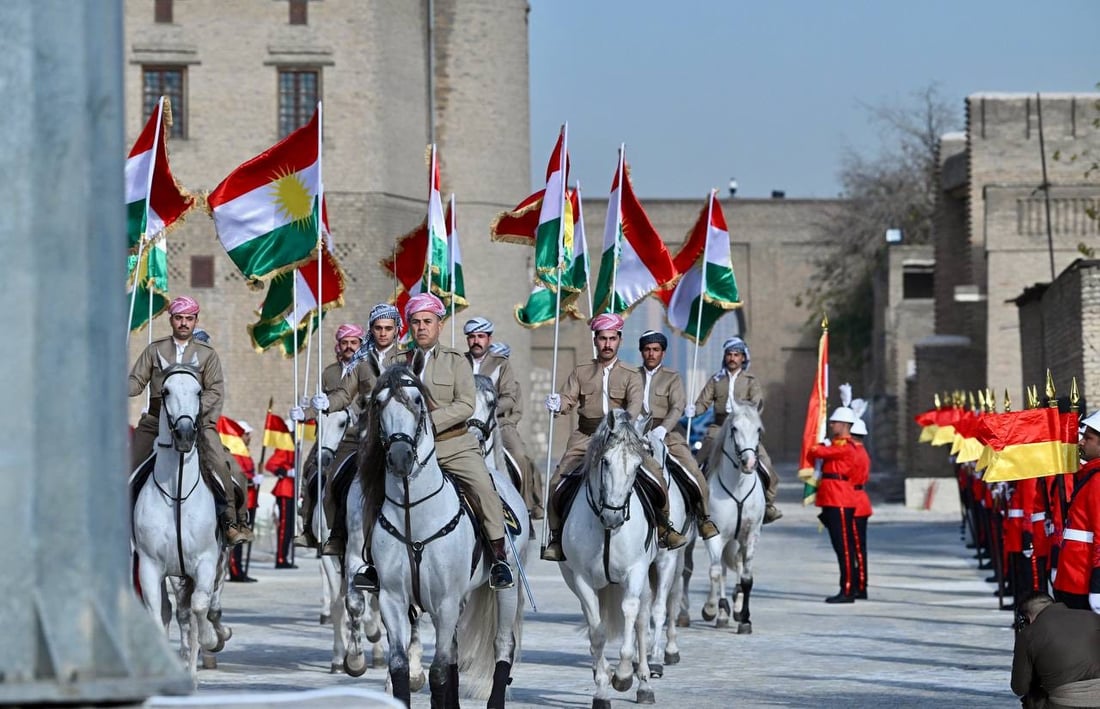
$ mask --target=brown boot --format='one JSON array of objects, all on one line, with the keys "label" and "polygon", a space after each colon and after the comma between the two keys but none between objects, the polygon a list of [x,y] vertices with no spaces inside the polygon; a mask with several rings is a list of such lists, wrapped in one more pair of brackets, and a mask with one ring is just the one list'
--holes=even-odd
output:
[{"label": "brown boot", "polygon": [[560,531],[551,529],[549,541],[541,553],[541,559],[554,562],[563,562],[566,558],[563,551],[560,538]]},{"label": "brown boot", "polygon": [[226,526],[225,539],[228,546],[234,546],[253,541],[253,535],[251,531],[234,523]]},{"label": "brown boot", "polygon": [[682,535],[672,528],[666,519],[658,523],[658,543],[659,547],[670,550],[674,550],[683,546],[687,543],[687,539]]},{"label": "brown boot", "polygon": [[318,544],[317,540],[314,537],[311,530],[307,527],[303,532],[294,538],[294,545],[303,548],[316,548]]},{"label": "brown boot", "polygon": [[698,530],[702,539],[706,540],[718,535],[719,531],[718,529],[711,519],[707,516],[700,516],[698,522]]},{"label": "brown boot", "polygon": [[343,556],[346,550],[346,542],[345,537],[332,533],[322,547],[321,552],[322,556]]},{"label": "brown boot", "polygon": [[767,503],[764,517],[763,524],[768,524],[781,518],[784,514],[771,502]]}]

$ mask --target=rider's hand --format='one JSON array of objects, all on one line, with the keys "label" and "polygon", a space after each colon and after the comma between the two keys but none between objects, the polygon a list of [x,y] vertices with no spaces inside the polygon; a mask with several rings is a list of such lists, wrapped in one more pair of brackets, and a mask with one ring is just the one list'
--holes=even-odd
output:
[{"label": "rider's hand", "polygon": [[656,426],[650,433],[650,435],[659,440],[664,441],[667,435],[667,429],[662,426]]},{"label": "rider's hand", "polygon": [[686,406],[684,411],[684,415],[689,418],[694,418],[697,414],[696,407],[693,403]]},{"label": "rider's hand", "polygon": [[305,414],[304,410],[302,406],[293,406],[289,411],[289,418],[295,422],[299,423],[305,421]]},{"label": "rider's hand", "polygon": [[330,405],[329,399],[325,393],[321,392],[313,396],[311,400],[311,404],[313,408],[320,412],[327,411]]},{"label": "rider's hand", "polygon": [[545,400],[545,408],[552,413],[559,413],[561,410],[561,399],[560,395],[556,393],[552,393],[547,396]]},{"label": "rider's hand", "polygon": [[1100,593],[1089,593],[1089,603],[1090,607],[1094,613],[1100,613]]}]

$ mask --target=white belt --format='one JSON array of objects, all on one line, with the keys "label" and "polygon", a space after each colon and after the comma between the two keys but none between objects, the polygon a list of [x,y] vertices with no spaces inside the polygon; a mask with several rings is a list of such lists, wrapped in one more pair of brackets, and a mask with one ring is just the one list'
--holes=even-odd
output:
[{"label": "white belt", "polygon": [[1088,543],[1093,543],[1094,539],[1094,533],[1090,531],[1079,530],[1075,529],[1065,529],[1063,533],[1063,540],[1068,541],[1072,541]]},{"label": "white belt", "polygon": [[1021,509],[1009,509],[1007,512],[1007,518],[1024,518],[1024,511]]},{"label": "white belt", "polygon": [[1030,522],[1040,522],[1045,520],[1046,514],[1043,512],[1039,512],[1037,513],[1033,513],[1030,517]]}]

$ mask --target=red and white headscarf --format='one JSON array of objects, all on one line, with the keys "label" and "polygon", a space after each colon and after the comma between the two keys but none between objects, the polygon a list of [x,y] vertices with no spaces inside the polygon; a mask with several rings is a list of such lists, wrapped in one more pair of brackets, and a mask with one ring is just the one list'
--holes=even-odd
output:
[{"label": "red and white headscarf", "polygon": [[200,309],[198,303],[192,298],[188,296],[181,296],[172,300],[169,306],[169,311],[170,315],[175,315],[179,314],[186,315],[198,315]]},{"label": "red and white headscarf", "polygon": [[591,318],[590,325],[592,331],[597,333],[604,330],[622,331],[625,323],[624,318],[617,314],[613,313],[604,313]]},{"label": "red and white headscarf", "polygon": [[412,314],[425,311],[430,312],[441,318],[445,316],[446,310],[441,300],[433,294],[429,293],[421,293],[411,297],[406,305],[404,314],[407,322]]},{"label": "red and white headscarf", "polygon": [[334,335],[335,342],[334,351],[339,355],[341,339],[350,338],[357,338],[362,342],[366,334],[364,329],[359,325],[351,323],[345,323],[338,327]]}]

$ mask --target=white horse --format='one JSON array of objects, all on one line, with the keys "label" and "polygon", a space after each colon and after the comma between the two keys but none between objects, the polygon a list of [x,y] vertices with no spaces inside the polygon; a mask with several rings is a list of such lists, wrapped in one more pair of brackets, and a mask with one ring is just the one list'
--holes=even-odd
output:
[{"label": "white horse", "polygon": [[[578,598],[587,623],[596,689],[592,709],[610,709],[609,684],[622,693],[629,690],[637,673],[639,685],[636,698],[638,703],[654,703],[654,694],[649,685],[650,672],[647,655],[651,600],[649,569],[656,556],[656,538],[646,519],[642,502],[633,490],[636,476],[643,463],[646,450],[645,443],[626,411],[611,410],[590,441],[581,473],[581,487],[572,501],[562,532],[562,544],[566,559],[559,565],[566,583]],[[622,636],[619,663],[612,676],[604,651],[606,642]]]},{"label": "white horse", "polygon": [[[519,589],[497,592],[488,587],[489,565],[475,526],[461,505],[456,485],[443,475],[434,454],[435,443],[429,412],[430,395],[417,377],[424,363],[418,352],[411,369],[394,366],[379,377],[371,405],[368,456],[360,470],[372,474],[385,467],[385,499],[372,540],[372,555],[380,574],[379,604],[389,640],[389,669],[394,696],[408,705],[411,695],[408,650],[411,640],[410,606],[420,608],[431,615],[435,629],[435,651],[429,674],[433,707],[457,707],[459,670],[463,670],[471,695],[488,697],[488,707],[504,707],[505,692],[518,647],[518,627],[522,622],[522,596]],[[521,496],[505,478],[494,474],[493,482],[522,525],[519,540],[525,540],[528,524]]]},{"label": "white horse", "polygon": [[653,566],[656,581],[653,585],[652,618],[653,640],[650,663],[651,677],[663,677],[663,664],[677,664],[680,660],[676,623],[670,620],[676,616],[684,595],[684,586],[680,581],[684,572],[686,551],[692,547],[697,534],[694,514],[690,510],[678,483],[673,479],[668,467],[668,449],[661,440],[650,439],[654,457],[661,465],[661,472],[667,483],[669,502],[669,525],[686,538],[687,543],[673,550],[658,548]]},{"label": "white horse", "polygon": [[730,610],[726,594],[726,569],[734,570],[739,580],[740,593],[735,592],[733,617],[739,622],[737,633],[752,633],[749,603],[753,582],[752,564],[763,521],[765,508],[764,485],[757,471],[757,449],[763,428],[758,410],[750,403],[734,402],[734,407],[720,431],[718,443],[712,451],[707,471],[710,495],[710,517],[719,529],[719,536],[707,541],[718,540],[717,546],[721,551],[720,556],[712,555],[710,570],[710,591],[702,611],[703,618],[708,621],[717,618],[716,627],[728,627]]},{"label": "white horse", "polygon": [[154,468],[138,493],[133,514],[134,542],[138,558],[138,576],[145,605],[154,618],[162,618],[162,583],[167,576],[182,577],[180,601],[191,614],[190,622],[185,624],[188,666],[194,679],[199,648],[213,652],[221,649],[225,639],[219,636],[209,618],[222,548],[220,541],[213,494],[201,478],[197,446],[201,388],[196,358],[187,364],[170,364],[160,357],[160,365],[164,373],[162,398]]}]

